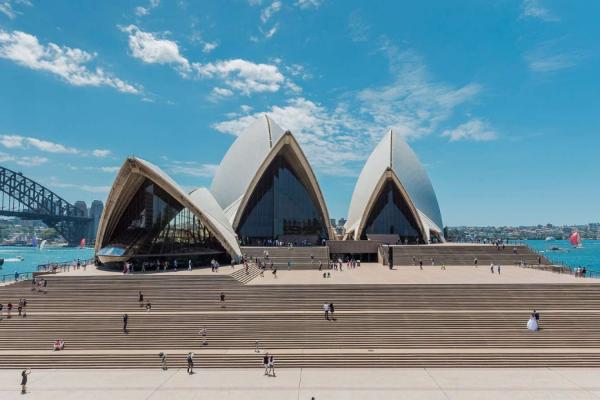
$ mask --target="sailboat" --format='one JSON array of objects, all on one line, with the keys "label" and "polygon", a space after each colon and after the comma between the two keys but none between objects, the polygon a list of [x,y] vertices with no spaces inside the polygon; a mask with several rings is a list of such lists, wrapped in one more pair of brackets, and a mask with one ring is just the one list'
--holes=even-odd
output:
[{"label": "sailboat", "polygon": [[31,242],[31,246],[35,248],[39,247],[38,246],[38,243],[37,238],[34,234],[34,236],[32,236]]},{"label": "sailboat", "polygon": [[574,231],[570,236],[568,240],[569,240],[570,244],[574,246],[576,248],[581,248],[583,247],[582,242],[580,235],[578,231]]},{"label": "sailboat", "polygon": [[46,247],[47,241],[48,240],[42,240],[41,245],[40,243],[39,249],[42,250]]}]

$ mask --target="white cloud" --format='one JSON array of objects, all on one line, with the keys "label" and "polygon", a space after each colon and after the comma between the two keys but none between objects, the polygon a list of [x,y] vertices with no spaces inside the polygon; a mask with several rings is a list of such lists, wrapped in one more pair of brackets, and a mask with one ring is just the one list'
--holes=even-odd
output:
[{"label": "white cloud", "polygon": [[2,1],[4,2],[0,2],[0,13],[2,13],[6,15],[9,19],[15,19],[16,17],[16,13],[13,9],[10,1]]},{"label": "white cloud", "polygon": [[285,67],[286,72],[287,72],[292,76],[301,78],[303,80],[308,80],[312,78],[314,76],[308,72],[306,70],[304,66],[300,64],[292,64]]},{"label": "white cloud", "polygon": [[246,105],[241,105],[240,108],[242,112],[247,113],[248,113],[253,109],[252,106]]},{"label": "white cloud", "polygon": [[134,25],[119,28],[129,34],[129,46],[133,56],[147,63],[154,64],[172,64],[185,78],[211,78],[221,80],[228,90],[235,90],[247,95],[257,92],[277,92],[285,82],[285,78],[276,65],[256,63],[242,59],[234,59],[212,62],[206,64],[191,62],[180,53],[177,43],[168,39],[160,38],[151,33],[142,31]]},{"label": "white cloud", "polygon": [[384,49],[390,60],[391,75],[395,78],[390,84],[342,94],[339,100],[328,106],[300,97],[289,99],[283,106],[277,106],[249,115],[241,115],[213,124],[213,128],[221,132],[236,135],[242,133],[249,124],[266,112],[284,129],[290,129],[302,145],[312,164],[323,174],[336,175],[356,175],[366,158],[387,130],[391,128],[409,139],[415,139],[436,132],[442,122],[446,121],[457,112],[459,108],[475,98],[481,90],[480,86],[473,83],[457,87],[434,81],[429,75],[423,62],[414,53],[401,53],[388,44]]},{"label": "white cloud", "polygon": [[262,0],[248,0],[248,4],[251,6],[257,6],[262,4]]},{"label": "white cloud", "polygon": [[225,88],[215,87],[214,89],[213,87],[212,93],[213,95],[223,97],[228,97],[233,95],[234,94],[232,90]]},{"label": "white cloud", "polygon": [[107,166],[103,167],[99,167],[99,171],[109,173],[115,173],[119,171],[121,167],[119,166]]},{"label": "white cloud", "polygon": [[391,128],[408,138],[415,138],[432,133],[439,125],[443,121],[447,120],[457,108],[476,97],[481,91],[481,85],[472,83],[456,88],[432,80],[423,62],[415,53],[408,51],[400,52],[393,46],[386,44],[383,50],[388,54],[392,74],[397,78],[390,84],[381,87],[369,88],[361,91],[356,95],[361,102],[360,108],[362,112],[370,115],[373,121],[377,126]]},{"label": "white cloud", "polygon": [[295,5],[303,9],[312,8],[318,8],[322,4],[324,0],[296,0]]},{"label": "white cloud", "polygon": [[225,85],[242,93],[248,95],[255,92],[277,92],[286,79],[276,66],[267,64],[258,64],[241,59],[234,59],[205,64],[193,64],[194,68],[200,76],[221,79]]},{"label": "white cloud", "polygon": [[120,27],[121,31],[125,32],[129,34],[129,47],[133,57],[141,60],[146,63],[153,64],[172,64],[176,65],[181,73],[189,72],[190,66],[188,60],[180,54],[179,48],[176,42],[163,38],[157,37],[156,34],[142,31],[135,25],[131,25],[124,27]]},{"label": "white cloud", "polygon": [[489,125],[488,123],[479,119],[475,118],[452,129],[446,130],[442,132],[441,137],[447,137],[451,141],[469,140],[476,141],[489,141],[497,139],[498,135]]},{"label": "white cloud", "polygon": [[282,7],[281,1],[277,0],[272,2],[269,6],[265,7],[261,12],[260,18],[262,23],[264,24],[265,23],[281,10],[281,5]]},{"label": "white cloud", "polygon": [[348,27],[350,34],[351,40],[355,42],[368,42],[371,28],[364,20],[362,15],[360,11],[356,10],[349,15],[348,22]]},{"label": "white cloud", "polygon": [[[311,162],[325,174],[340,175],[355,175],[357,170],[347,165],[365,158],[365,152],[371,145],[369,136],[363,134],[365,126],[361,121],[354,119],[352,115],[341,106],[331,111],[319,104],[303,98],[290,99],[285,106],[273,106],[267,113],[284,129],[291,130],[302,145],[304,150]],[[248,125],[264,114],[256,113],[235,119],[214,124],[213,127],[220,132],[236,135],[241,134]]]},{"label": "white cloud", "polygon": [[554,22],[560,19],[555,15],[547,8],[542,5],[540,0],[523,0],[521,18],[533,18],[548,22]]},{"label": "white cloud", "polygon": [[19,157],[4,152],[0,152],[0,162],[15,162],[18,166],[33,167],[38,166],[46,163],[49,161],[48,158],[39,156],[23,156]]},{"label": "white cloud", "polygon": [[7,148],[34,148],[43,152],[67,154],[75,154],[79,153],[79,150],[75,148],[65,146],[61,144],[31,137],[26,137],[18,135],[0,135],[0,144]]},{"label": "white cloud", "polygon": [[204,42],[202,50],[205,53],[209,53],[218,47],[218,44],[215,42]]},{"label": "white cloud", "polygon": [[279,26],[278,22],[277,24],[270,29],[266,31],[262,31],[262,28],[261,31],[265,37],[265,38],[269,39],[273,37],[278,30]]},{"label": "white cloud", "polygon": [[160,0],[150,0],[147,6],[146,7],[140,6],[139,6],[134,9],[135,14],[139,17],[145,16],[147,15],[155,8],[160,4]]},{"label": "white cloud", "polygon": [[0,152],[0,162],[5,162],[12,161],[16,158],[15,157],[9,154],[4,152]]},{"label": "white cloud", "polygon": [[141,89],[111,75],[98,67],[94,70],[89,69],[87,65],[97,56],[80,49],[49,43],[45,45],[41,44],[35,36],[19,31],[6,32],[0,29],[0,58],[4,58],[31,69],[49,72],[58,76],[68,83],[77,86],[106,86],[114,88],[123,93],[139,94]]},{"label": "white cloud", "polygon": [[33,167],[41,165],[46,163],[50,160],[48,158],[39,156],[23,156],[16,159],[16,163],[21,166],[29,167]]},{"label": "white cloud", "polygon": [[55,188],[73,188],[92,193],[108,193],[112,186],[96,185],[80,184],[63,182],[55,177],[51,177],[48,185]]},{"label": "white cloud", "polygon": [[92,156],[102,158],[109,156],[112,151],[105,149],[97,149],[90,151],[86,151],[54,142],[37,138],[18,135],[8,135],[4,134],[0,136],[0,145],[9,149],[18,149],[27,150],[34,149],[45,153],[64,154],[70,154],[84,156]]},{"label": "white cloud", "polygon": [[6,16],[10,19],[15,19],[18,15],[23,13],[16,11],[14,5],[32,6],[32,3],[28,0],[0,0],[0,12]]},{"label": "white cloud", "polygon": [[92,154],[94,157],[103,158],[108,156],[111,155],[111,151],[106,149],[96,149],[92,151]]},{"label": "white cloud", "polygon": [[530,70],[541,73],[552,72],[570,68],[576,66],[581,57],[575,53],[551,53],[548,46],[543,46],[533,51],[525,54],[525,60]]}]

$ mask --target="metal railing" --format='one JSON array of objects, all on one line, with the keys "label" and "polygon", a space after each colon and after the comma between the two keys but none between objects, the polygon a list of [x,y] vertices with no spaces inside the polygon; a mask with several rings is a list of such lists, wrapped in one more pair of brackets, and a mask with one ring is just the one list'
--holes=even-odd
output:
[{"label": "metal railing", "polygon": [[527,245],[530,251],[536,254],[544,260],[548,261],[550,264],[518,264],[516,265],[524,268],[528,268],[548,271],[561,274],[567,274],[572,275],[583,278],[600,278],[600,272],[595,271],[591,271],[586,267],[585,275],[577,271],[582,267],[574,267],[567,264],[553,261],[540,251],[533,248]]},{"label": "metal railing", "polygon": [[0,283],[13,282],[17,282],[25,280],[28,280],[33,278],[33,272],[17,272],[13,274],[10,274],[0,275]]},{"label": "metal railing", "polygon": [[[76,267],[77,260],[71,260],[73,261],[58,262],[43,264],[37,266],[37,272],[67,272]],[[86,259],[84,260],[79,260],[81,266],[86,265],[93,264],[95,259]]]}]

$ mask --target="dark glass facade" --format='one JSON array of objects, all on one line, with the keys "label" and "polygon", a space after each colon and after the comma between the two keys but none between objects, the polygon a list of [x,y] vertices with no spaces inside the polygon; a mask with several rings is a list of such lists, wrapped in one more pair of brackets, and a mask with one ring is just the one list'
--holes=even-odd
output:
[{"label": "dark glass facade", "polygon": [[313,244],[320,243],[322,239],[327,238],[327,230],[315,196],[302,181],[285,156],[279,155],[273,161],[261,178],[252,194],[238,225],[238,235],[244,245],[261,245],[271,240],[292,241],[305,241]]},{"label": "dark glass facade", "polygon": [[226,253],[218,241],[190,210],[184,207],[165,191],[147,179],[136,192],[117,224],[109,239],[105,248],[124,248],[124,254],[136,257],[149,258],[156,257],[165,259],[183,256],[197,261],[198,257],[205,256],[214,257]]},{"label": "dark glass facade", "polygon": [[378,197],[369,214],[365,227],[362,232],[361,239],[366,240],[368,234],[398,234],[402,243],[406,242],[411,243],[424,242],[417,223],[400,191],[392,180],[388,180],[384,185]]}]

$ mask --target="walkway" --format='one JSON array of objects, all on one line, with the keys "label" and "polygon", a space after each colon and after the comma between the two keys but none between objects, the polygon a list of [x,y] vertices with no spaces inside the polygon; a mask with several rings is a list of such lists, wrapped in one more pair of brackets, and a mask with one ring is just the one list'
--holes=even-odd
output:
[{"label": "walkway", "polygon": [[[381,369],[281,369],[276,371],[277,377],[264,377],[262,368],[258,367],[254,369],[212,369],[196,368],[196,373],[190,377],[184,369],[115,370],[34,370],[29,379],[29,394],[25,397],[19,393],[20,370],[0,370],[0,398],[7,400],[14,399],[59,399],[158,400],[162,399],[277,400],[329,400],[456,399],[600,399],[600,368],[530,368],[526,369],[506,368],[497,369],[431,368]],[[201,365],[202,361],[197,358],[196,363]]]}]

